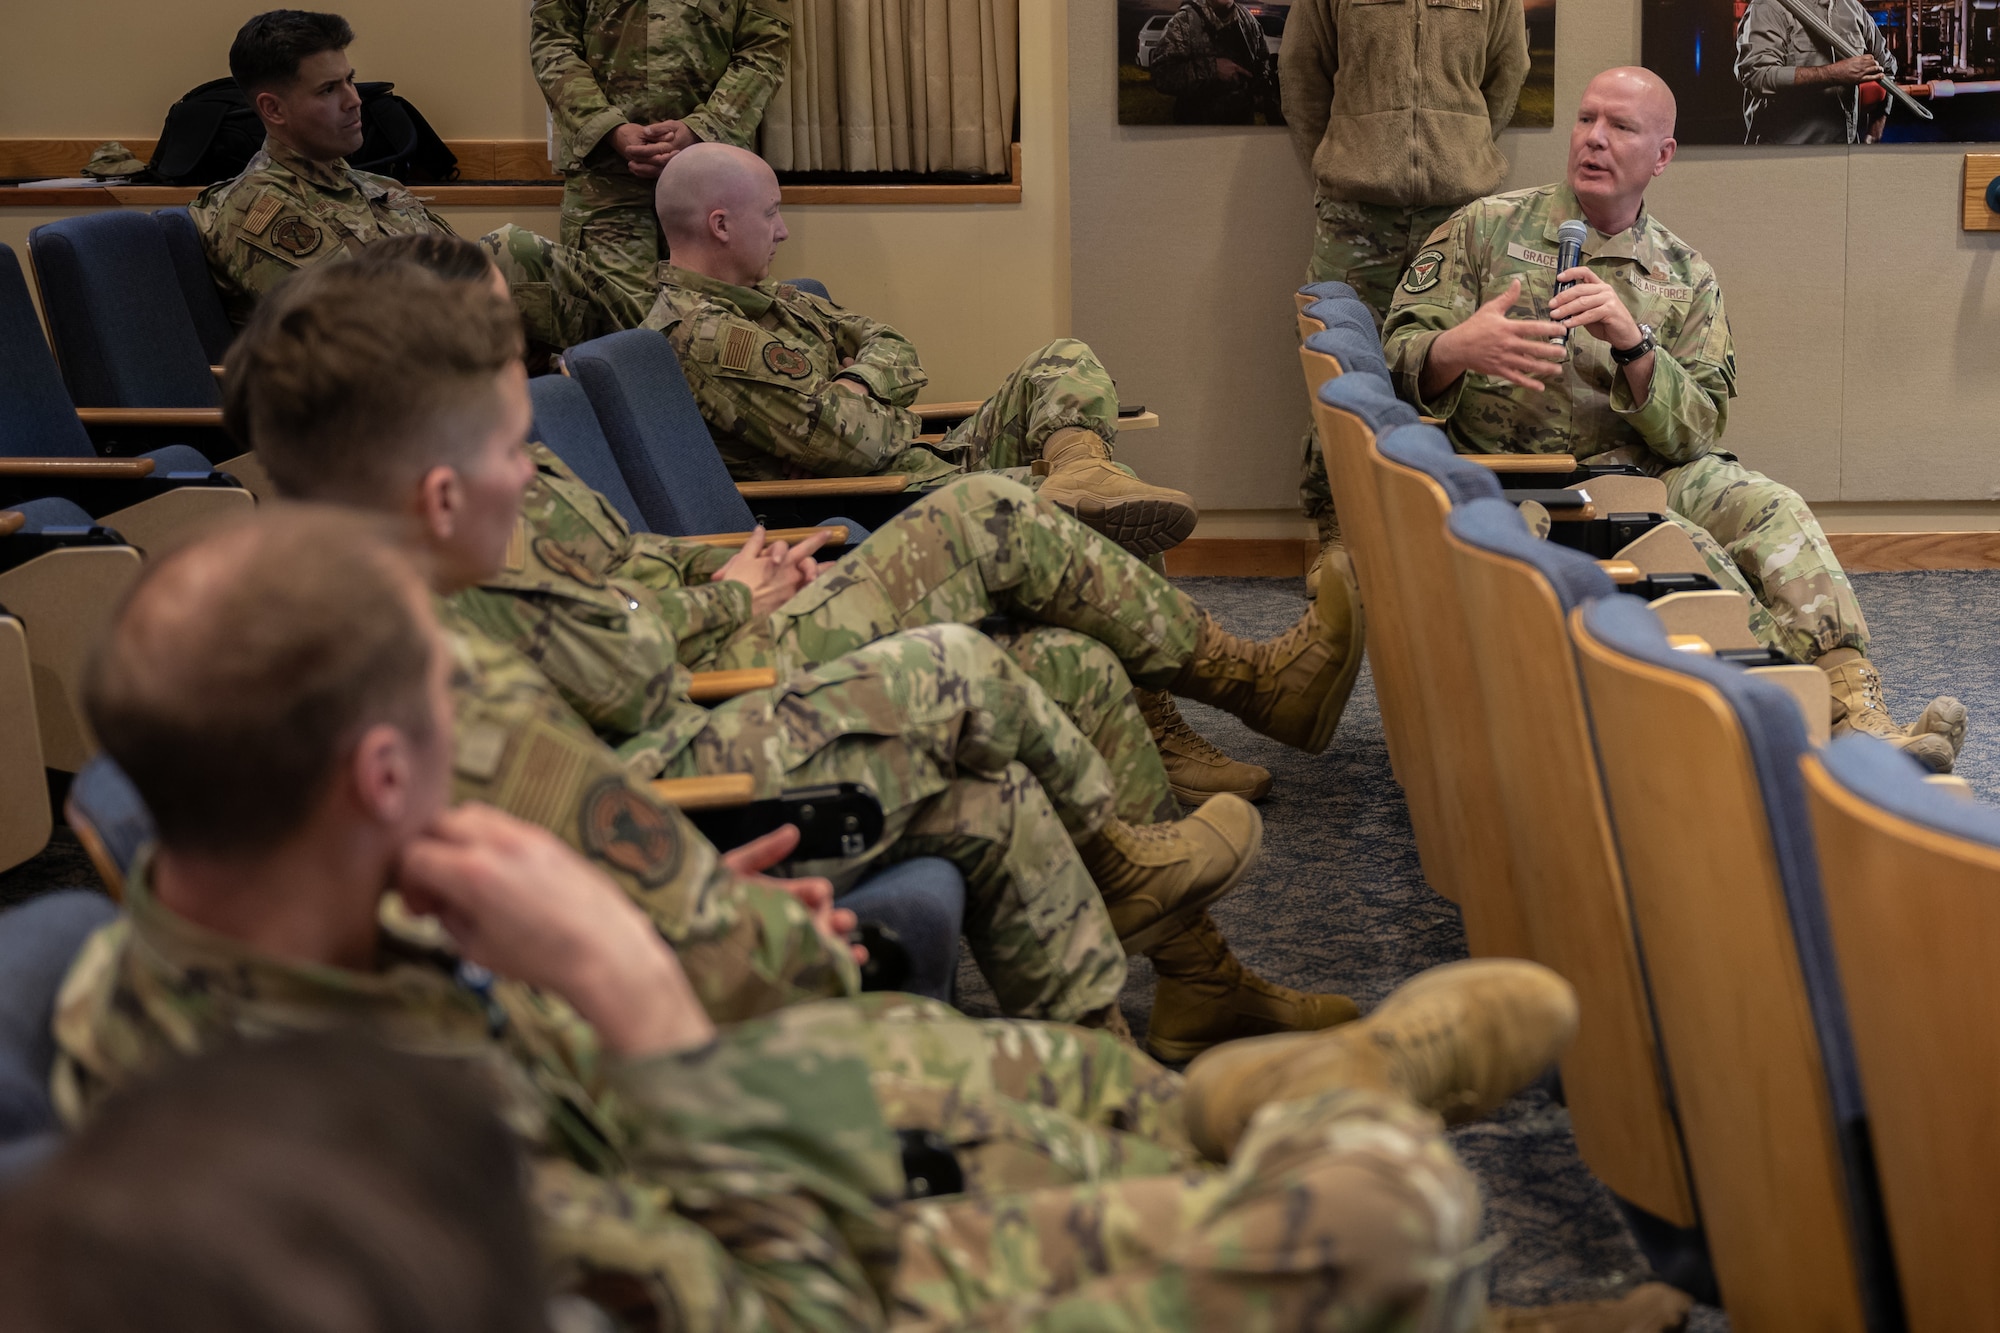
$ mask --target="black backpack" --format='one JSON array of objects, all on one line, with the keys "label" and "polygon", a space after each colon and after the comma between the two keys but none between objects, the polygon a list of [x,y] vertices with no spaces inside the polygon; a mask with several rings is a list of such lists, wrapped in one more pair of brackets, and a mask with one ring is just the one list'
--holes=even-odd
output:
[{"label": "black backpack", "polygon": [[[149,167],[149,177],[174,186],[203,186],[238,175],[262,145],[265,130],[254,108],[230,77],[198,85],[170,108]],[[412,103],[394,94],[392,82],[368,82],[355,85],[363,100],[364,143],[348,160],[351,167],[408,182],[452,180],[457,176],[457,159]]]}]

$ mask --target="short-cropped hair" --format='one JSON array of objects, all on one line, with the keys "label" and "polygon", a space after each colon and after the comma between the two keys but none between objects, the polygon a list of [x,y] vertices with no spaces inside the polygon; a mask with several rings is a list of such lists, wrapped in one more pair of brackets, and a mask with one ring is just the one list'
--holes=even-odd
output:
[{"label": "short-cropped hair", "polygon": [[152,563],[135,583],[91,665],[84,692],[88,717],[105,750],[129,776],[152,816],[164,846],[215,855],[251,855],[271,850],[307,824],[366,727],[387,722],[424,745],[435,730],[428,689],[434,638],[422,618],[423,577],[378,518],[319,506],[280,505]]},{"label": "short-cropped hair", "polygon": [[332,501],[376,509],[401,509],[418,479],[435,466],[465,466],[502,408],[495,381],[524,351],[519,319],[512,305],[481,284],[450,282],[409,262],[342,262],[315,267],[290,277],[262,301],[226,356],[224,422],[238,440],[256,451],[280,491],[293,498]]},{"label": "short-cropped hair", "polygon": [[352,1036],[311,1036],[233,1045],[178,1063],[113,1098],[51,1162],[0,1201],[0,1327],[49,1333],[141,1328],[158,1333],[547,1333],[546,1298],[517,1144],[496,1113],[492,1092],[469,1064],[381,1049]]},{"label": "short-cropped hair", "polygon": [[488,282],[494,269],[493,259],[476,243],[456,236],[439,233],[402,233],[378,240],[364,247],[354,262],[364,266],[377,266],[393,263],[414,264],[450,282]]},{"label": "short-cropped hair", "polygon": [[230,73],[244,95],[252,100],[261,90],[288,87],[296,78],[302,61],[325,51],[346,49],[355,40],[351,25],[338,14],[282,9],[255,15],[238,30],[229,53]]}]

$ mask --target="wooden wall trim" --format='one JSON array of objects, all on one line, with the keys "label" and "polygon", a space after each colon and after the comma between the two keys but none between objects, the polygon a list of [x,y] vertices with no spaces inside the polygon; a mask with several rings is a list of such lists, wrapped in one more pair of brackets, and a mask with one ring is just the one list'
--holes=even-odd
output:
[{"label": "wooden wall trim", "polygon": [[[413,186],[420,196],[444,206],[554,207],[561,203],[561,187],[542,140],[454,140],[447,143],[460,160],[462,183]],[[781,193],[785,205],[862,205],[1019,204],[1022,197],[1021,145],[1012,146],[1011,179],[1005,183],[981,184],[786,185]],[[64,189],[0,188],[0,207],[86,207],[106,205],[163,207],[190,202],[198,190],[161,186],[113,186]],[[61,178],[78,176],[100,139],[0,139],[0,178]],[[142,159],[151,156],[154,139],[124,139],[125,146]],[[498,184],[494,181],[549,183]]]},{"label": "wooden wall trim", "polygon": [[[2000,531],[1829,533],[1830,541],[1844,568],[1851,573],[1960,569],[2000,569]],[[1302,577],[1318,548],[1315,539],[1207,539],[1196,537],[1164,554],[1169,575],[1291,578]]]},{"label": "wooden wall trim", "polygon": [[1988,208],[1985,201],[1985,192],[1989,182],[2000,175],[2000,154],[1982,153],[1968,153],[1964,160],[1962,229],[1966,231],[2000,231],[2000,216]]}]

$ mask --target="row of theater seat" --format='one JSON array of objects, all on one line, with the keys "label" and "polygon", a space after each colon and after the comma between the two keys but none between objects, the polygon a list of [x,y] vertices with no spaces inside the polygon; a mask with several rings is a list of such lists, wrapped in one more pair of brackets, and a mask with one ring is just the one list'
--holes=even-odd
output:
[{"label": "row of theater seat", "polygon": [[[1619,1201],[1660,1274],[1726,1307],[1737,1333],[1809,1328],[1864,1333],[2000,1328],[2000,1287],[1991,1278],[2000,1141],[1991,1128],[2000,1057],[1989,1031],[2000,1000],[1991,959],[2000,936],[2000,811],[1969,800],[1963,782],[1928,780],[1912,761],[1870,737],[1826,738],[1825,677],[1814,668],[1771,664],[1716,593],[1657,595],[1646,572],[1535,536],[1497,473],[1461,456],[1392,392],[1367,309],[1336,283],[1302,292],[1303,357],[1328,471],[1368,617],[1368,651],[1395,773],[1406,794],[1427,881],[1460,905],[1472,953],[1536,958],[1576,985],[1583,1022],[1560,1076],[1580,1155]],[[1609,494],[1626,480],[1585,477],[1572,485]],[[1532,465],[1572,474],[1569,459]]]}]

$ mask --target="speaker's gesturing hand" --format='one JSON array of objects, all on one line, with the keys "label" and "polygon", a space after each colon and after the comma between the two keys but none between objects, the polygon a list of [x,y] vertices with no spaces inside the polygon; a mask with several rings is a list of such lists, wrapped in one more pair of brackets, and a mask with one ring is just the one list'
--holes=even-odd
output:
[{"label": "speaker's gesturing hand", "polygon": [[1564,326],[1550,321],[1512,318],[1508,313],[1520,295],[1521,284],[1518,277],[1499,295],[1478,307],[1464,322],[1440,334],[1431,344],[1421,382],[1425,394],[1436,394],[1469,370],[1538,391],[1559,373],[1565,358],[1565,349],[1554,341],[1564,336]]}]

